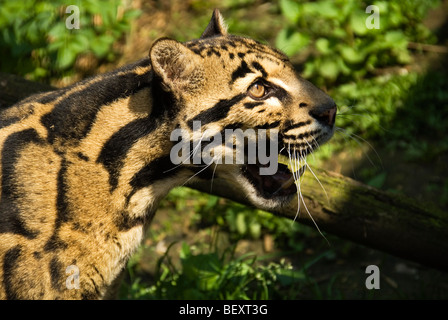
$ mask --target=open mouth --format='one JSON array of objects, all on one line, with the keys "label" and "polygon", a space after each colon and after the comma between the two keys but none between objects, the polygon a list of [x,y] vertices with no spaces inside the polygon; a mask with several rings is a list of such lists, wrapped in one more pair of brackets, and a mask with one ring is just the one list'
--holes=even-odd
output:
[{"label": "open mouth", "polygon": [[305,171],[305,165],[293,173],[287,164],[289,162],[289,158],[285,157],[284,155],[280,155],[277,171],[274,175],[260,175],[260,168],[268,165],[254,164],[248,164],[242,167],[243,174],[256,189],[261,196],[267,199],[271,199],[281,197],[288,197],[297,193],[297,187],[294,180],[298,179]]}]

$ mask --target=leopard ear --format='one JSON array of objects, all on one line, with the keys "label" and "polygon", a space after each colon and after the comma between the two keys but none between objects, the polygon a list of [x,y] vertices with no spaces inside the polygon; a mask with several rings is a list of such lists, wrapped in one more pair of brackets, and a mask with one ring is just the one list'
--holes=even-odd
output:
[{"label": "leopard ear", "polygon": [[200,38],[202,39],[211,37],[216,36],[225,36],[228,34],[227,31],[227,27],[225,23],[224,19],[218,9],[214,9],[212,17],[211,20],[205,30],[202,34]]},{"label": "leopard ear", "polygon": [[171,91],[175,93],[182,93],[193,92],[199,88],[204,80],[203,70],[199,56],[181,43],[175,40],[166,38],[161,38],[156,41],[151,48],[149,54],[152,66],[155,73],[162,81],[163,88],[167,91]]}]

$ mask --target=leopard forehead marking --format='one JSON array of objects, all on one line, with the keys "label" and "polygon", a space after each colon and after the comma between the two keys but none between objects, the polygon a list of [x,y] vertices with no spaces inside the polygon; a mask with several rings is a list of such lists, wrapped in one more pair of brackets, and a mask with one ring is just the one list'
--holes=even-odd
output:
[{"label": "leopard forehead marking", "polygon": [[279,65],[290,65],[289,58],[282,52],[276,49],[252,39],[233,35],[227,35],[203,39],[197,39],[186,42],[185,45],[195,53],[203,58],[209,57],[222,58],[227,61],[237,59],[243,59],[247,55],[253,55],[253,59],[257,59],[268,60]]}]

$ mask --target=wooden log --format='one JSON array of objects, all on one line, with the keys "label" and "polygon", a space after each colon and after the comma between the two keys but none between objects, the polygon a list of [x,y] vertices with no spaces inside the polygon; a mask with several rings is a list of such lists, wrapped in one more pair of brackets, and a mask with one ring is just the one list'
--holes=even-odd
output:
[{"label": "wooden log", "polygon": [[[307,211],[302,202],[299,216],[297,215],[298,203],[296,198],[289,205],[272,213],[312,226],[316,224],[321,230],[355,242],[399,256],[441,270],[448,271],[448,215],[431,204],[418,202],[409,197],[384,192],[335,173],[318,170],[314,170],[316,177],[308,171],[304,176],[301,185],[301,190]],[[51,86],[28,81],[16,76],[0,73],[0,108],[4,108],[34,93],[52,90]],[[247,205],[251,205],[241,192],[224,180],[218,178],[213,181],[213,194],[227,198]],[[210,181],[192,184],[191,187],[204,192],[210,192]]]},{"label": "wooden log", "polygon": [[[289,205],[272,213],[292,219],[319,229],[349,240],[413,261],[448,272],[448,215],[431,204],[418,202],[406,196],[388,193],[366,185],[339,174],[322,170],[313,169],[315,176],[309,171],[304,174],[300,187],[304,199],[300,203],[300,213],[298,214],[298,200],[294,199]],[[245,204],[250,205],[248,201],[240,192],[223,180],[216,179],[213,183],[213,194],[220,196]],[[197,183],[192,187],[207,193],[210,189],[210,181],[202,183]]]}]

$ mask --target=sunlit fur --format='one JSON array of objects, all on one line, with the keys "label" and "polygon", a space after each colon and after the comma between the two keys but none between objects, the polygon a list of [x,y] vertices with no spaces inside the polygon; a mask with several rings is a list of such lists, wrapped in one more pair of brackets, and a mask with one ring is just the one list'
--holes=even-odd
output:
[{"label": "sunlit fur", "polygon": [[[213,180],[217,176],[227,179],[259,208],[270,209],[285,205],[294,195],[265,198],[242,172],[242,164],[216,165],[172,164],[169,157],[173,142],[168,138],[177,127],[192,133],[192,121],[201,121],[201,131],[208,129],[221,131],[227,128],[268,128],[280,134],[282,146],[287,148],[295,174],[313,149],[333,135],[334,103],[325,93],[297,75],[287,57],[277,50],[248,38],[229,35],[220,12],[216,11],[201,38],[183,43],[168,39],[158,39],[149,50],[148,57],[112,72],[94,77],[62,89],[33,96],[0,113],[0,299],[101,299],[114,297],[128,259],[139,245],[160,201],[170,189],[197,179]],[[255,100],[248,95],[247,89],[260,78],[275,89],[266,99]],[[69,289],[66,284],[68,267],[75,265],[79,270],[79,289]],[[222,156],[224,146],[214,149],[216,157]]]}]

